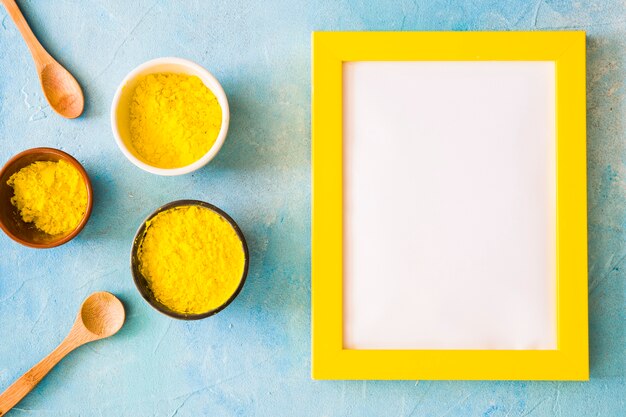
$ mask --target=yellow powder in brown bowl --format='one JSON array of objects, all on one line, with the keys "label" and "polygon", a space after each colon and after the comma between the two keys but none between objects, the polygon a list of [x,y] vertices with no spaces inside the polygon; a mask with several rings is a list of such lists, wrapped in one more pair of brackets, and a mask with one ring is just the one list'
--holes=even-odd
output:
[{"label": "yellow powder in brown bowl", "polygon": [[14,194],[10,202],[17,208],[23,221],[28,223],[32,222],[36,228],[50,235],[65,234],[75,229],[81,221],[87,208],[88,201],[87,188],[79,171],[69,163],[62,160],[57,162],[49,161],[36,161],[14,173],[6,183],[13,188]]}]

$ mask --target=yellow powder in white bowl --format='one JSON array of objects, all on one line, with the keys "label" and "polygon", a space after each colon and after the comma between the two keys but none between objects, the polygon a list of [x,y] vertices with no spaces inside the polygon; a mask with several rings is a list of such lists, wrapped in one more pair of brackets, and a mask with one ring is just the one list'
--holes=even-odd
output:
[{"label": "yellow powder in white bowl", "polygon": [[159,168],[177,168],[189,165],[203,157],[215,143],[220,132],[222,120],[222,110],[216,96],[197,76],[171,73],[156,73],[142,77],[135,88],[130,106],[130,132],[132,145],[138,154],[149,164]]}]

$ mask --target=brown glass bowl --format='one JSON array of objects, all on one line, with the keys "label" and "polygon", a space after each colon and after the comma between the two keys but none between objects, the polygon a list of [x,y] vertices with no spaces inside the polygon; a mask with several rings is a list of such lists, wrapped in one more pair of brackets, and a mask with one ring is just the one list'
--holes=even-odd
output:
[{"label": "brown glass bowl", "polygon": [[[33,148],[24,151],[11,158],[4,166],[0,172],[0,227],[12,240],[29,247],[43,249],[59,246],[69,241],[79,234],[89,219],[92,210],[93,198],[92,185],[84,168],[76,159],[61,150],[50,148]],[[77,226],[72,231],[62,234],[50,235],[38,229],[31,223],[27,223],[23,221],[16,207],[10,202],[14,194],[13,188],[6,183],[14,173],[36,161],[51,161],[56,162],[62,160],[67,162],[77,169],[81,175],[87,189],[87,207],[83,217]]]},{"label": "brown glass bowl", "polygon": [[[133,240],[131,252],[131,269],[134,282],[138,290],[142,296],[153,308],[162,313],[173,318],[184,320],[196,320],[205,318],[216,314],[225,308],[237,297],[244,285],[247,276],[249,265],[249,254],[247,244],[244,235],[234,220],[224,211],[213,205],[202,201],[194,200],[180,200],[171,202],[160,207],[146,218],[139,228]],[[216,213],[226,220],[233,227],[239,238],[242,244],[244,252],[244,268],[241,279],[237,288],[233,294],[220,306],[209,311],[197,314],[189,314],[181,313],[171,309],[166,305],[157,300],[154,296],[146,279],[140,271],[140,261],[138,255],[138,251],[144,237],[147,222],[163,211],[177,207],[187,207],[189,206],[197,206],[209,209]]]}]

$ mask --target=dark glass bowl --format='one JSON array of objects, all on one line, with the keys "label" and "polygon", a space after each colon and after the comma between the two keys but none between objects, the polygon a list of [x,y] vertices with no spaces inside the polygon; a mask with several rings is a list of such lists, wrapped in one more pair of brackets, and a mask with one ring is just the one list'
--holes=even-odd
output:
[{"label": "dark glass bowl", "polygon": [[[228,306],[237,296],[243,287],[247,276],[249,265],[249,254],[247,244],[244,236],[237,224],[228,214],[211,204],[202,201],[194,200],[178,200],[166,204],[160,207],[144,220],[138,230],[134,238],[131,251],[131,269],[134,282],[138,290],[144,299],[155,309],[161,313],[176,319],[187,320],[196,320],[205,318],[216,314]],[[223,304],[216,308],[206,312],[197,314],[187,314],[178,312],[171,309],[157,300],[153,294],[146,279],[141,272],[139,266],[138,250],[145,233],[147,222],[163,211],[178,207],[188,207],[190,206],[197,206],[209,209],[218,214],[231,224],[238,236],[243,246],[244,252],[244,268],[241,279],[237,288],[233,294]]]}]

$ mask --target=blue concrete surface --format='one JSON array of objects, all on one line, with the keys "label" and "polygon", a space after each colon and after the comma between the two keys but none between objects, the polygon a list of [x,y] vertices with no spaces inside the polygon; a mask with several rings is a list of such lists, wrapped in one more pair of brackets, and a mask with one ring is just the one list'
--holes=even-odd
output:
[{"label": "blue concrete surface", "polygon": [[[83,86],[87,104],[84,116],[74,121],[62,120],[45,104],[28,50],[4,10],[0,9],[0,163],[23,149],[38,146],[58,147],[76,156],[90,173],[96,193],[92,218],[79,238],[57,249],[41,251],[24,248],[0,235],[0,391],[59,343],[70,327],[79,304],[91,292],[104,289],[119,295],[126,304],[129,319],[118,336],[83,347],[65,360],[10,414],[16,416],[415,416],[535,416],[618,417],[626,415],[626,262],[626,136],[625,113],[626,4],[621,0],[568,1],[564,0],[513,1],[429,0],[381,2],[347,1],[197,1],[23,1],[18,1],[46,48],[72,71]],[[545,382],[327,382],[310,380],[310,31],[315,30],[523,30],[580,29],[588,31],[589,266],[591,381],[583,383]],[[249,279],[238,299],[221,314],[200,322],[174,321],[154,311],[137,295],[127,266],[132,235],[144,217],[161,204],[181,198],[200,198],[222,207],[238,221],[248,239],[252,257]],[[109,126],[109,107],[116,87],[127,72],[147,59],[170,55],[185,57],[203,64],[221,80],[232,105],[231,129],[225,145],[215,161],[194,175],[166,179],[148,174],[129,164],[115,145]]]}]

